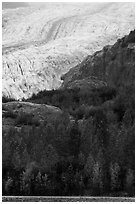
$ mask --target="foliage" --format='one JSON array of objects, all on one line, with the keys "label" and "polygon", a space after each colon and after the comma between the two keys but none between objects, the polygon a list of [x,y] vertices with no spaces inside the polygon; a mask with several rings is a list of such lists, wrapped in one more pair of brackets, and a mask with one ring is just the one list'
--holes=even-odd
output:
[{"label": "foliage", "polygon": [[5,112],[4,113],[4,117],[9,118],[7,117],[12,118],[14,119],[17,118],[17,113],[13,112],[15,111],[9,110]]},{"label": "foliage", "polygon": [[15,99],[13,98],[9,98],[5,96],[3,96],[2,99],[2,103],[7,103],[8,102],[15,101]]},{"label": "foliage", "polygon": [[20,112],[17,116],[16,121],[16,125],[34,125],[39,126],[40,125],[39,121],[35,118],[34,117],[32,113],[28,113],[21,111],[23,112]]},{"label": "foliage", "polygon": [[[63,114],[55,121],[44,121],[42,125],[37,122],[32,114],[20,112],[16,119],[16,125],[20,126],[20,130],[14,127],[7,132],[3,130],[3,138],[2,142],[3,148],[3,195],[29,195],[62,196],[77,196],[85,195],[89,196],[120,195],[134,196],[135,192],[135,97],[134,70],[129,72],[131,67],[126,67],[122,65],[118,72],[115,70],[110,79],[113,85],[110,84],[104,88],[93,88],[86,90],[77,88],[71,89],[61,89],[49,91],[42,91],[36,95],[27,100],[36,103],[48,104],[58,106],[63,110]],[[134,42],[134,33],[131,33],[129,38],[119,41],[124,50],[128,42]],[[8,115],[12,116],[12,112]]]}]

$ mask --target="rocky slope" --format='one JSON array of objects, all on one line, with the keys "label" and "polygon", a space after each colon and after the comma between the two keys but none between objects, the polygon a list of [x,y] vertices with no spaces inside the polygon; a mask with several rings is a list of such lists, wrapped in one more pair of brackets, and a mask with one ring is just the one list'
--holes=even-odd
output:
[{"label": "rocky slope", "polygon": [[95,87],[107,85],[112,87],[119,88],[119,86],[126,86],[133,85],[134,87],[135,69],[135,30],[128,33],[130,34],[120,39],[112,46],[105,46],[102,50],[98,51],[92,55],[90,55],[81,63],[72,69],[61,78],[64,80],[62,87],[69,88],[79,87],[79,88],[83,85],[84,87],[86,83],[90,83],[90,87]]},{"label": "rocky slope", "polygon": [[43,104],[37,104],[26,102],[20,102],[12,101],[14,102],[3,103],[2,106],[2,126],[4,131],[8,131],[11,127],[14,127],[20,130],[21,127],[25,125],[26,125],[26,128],[30,126],[30,127],[34,126],[38,126],[42,124],[43,124],[44,121],[52,122],[56,120],[62,113],[62,111],[58,108],[57,107]]},{"label": "rocky slope", "polygon": [[60,77],[83,60],[88,55],[93,53],[98,50],[102,49],[104,45],[112,44],[119,38],[129,33],[130,30],[134,29],[134,3],[106,3],[102,4],[90,3],[83,4],[83,3],[66,4],[58,3],[52,4],[48,3],[45,7],[39,8],[23,8],[3,10],[3,26],[2,24],[3,40],[3,96],[11,97],[17,99],[26,98],[30,97],[33,93],[37,93],[41,90],[48,89],[46,90],[57,89],[62,83]]}]

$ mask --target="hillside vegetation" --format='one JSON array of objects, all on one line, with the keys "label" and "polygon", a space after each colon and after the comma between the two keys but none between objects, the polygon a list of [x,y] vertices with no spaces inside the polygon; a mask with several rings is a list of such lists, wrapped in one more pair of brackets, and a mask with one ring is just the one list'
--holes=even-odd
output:
[{"label": "hillside vegetation", "polygon": [[[135,68],[135,31],[131,31],[130,34],[120,39],[112,46],[108,46],[88,57],[80,64],[70,70],[67,74],[63,76],[64,82],[61,88],[57,90],[47,91],[43,91],[22,102],[9,102],[3,104],[4,111],[3,122],[7,119],[16,123],[7,128],[3,129],[3,195],[20,195],[69,196],[135,196],[135,98],[134,94],[135,84],[134,76]],[[27,113],[27,106],[32,106],[31,115]],[[50,106],[52,111],[50,119],[47,111]],[[39,110],[43,120],[39,122]],[[18,114],[23,108],[24,114]],[[4,98],[3,102],[6,102],[6,98]],[[52,107],[53,105],[59,108]]]}]

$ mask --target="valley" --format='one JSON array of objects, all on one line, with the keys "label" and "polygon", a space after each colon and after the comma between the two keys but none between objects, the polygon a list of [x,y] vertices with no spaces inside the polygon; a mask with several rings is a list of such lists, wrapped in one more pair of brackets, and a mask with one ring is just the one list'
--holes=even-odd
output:
[{"label": "valley", "polygon": [[[87,196],[91,196],[89,200],[99,200],[103,200],[102,196],[107,200],[126,200],[134,200],[135,186],[135,93],[135,29],[129,33],[129,34],[118,40],[114,45],[105,47],[101,50],[89,56],[78,65],[73,68],[61,79],[65,81],[58,90],[45,90],[33,95],[29,99],[24,99],[20,102],[14,99],[3,97],[3,115],[2,122],[3,128],[2,132],[3,158],[3,195],[6,196],[24,196],[35,196],[41,200],[40,196],[84,196],[84,201]],[[16,199],[25,200],[22,197]]]},{"label": "valley", "polygon": [[109,3],[99,4],[93,3],[91,6],[90,3],[72,4],[63,4],[59,3],[53,4],[49,4],[45,7],[35,8],[20,8],[3,10],[3,25],[2,29],[3,55],[3,60],[2,83],[3,81],[2,95],[6,97],[17,99],[26,99],[32,96],[33,92],[36,95],[39,91],[46,90],[58,89],[62,84],[61,76],[68,72],[72,68],[78,64],[89,55],[91,55],[105,46],[114,44],[118,38],[122,37],[134,29],[134,4],[130,3]]},{"label": "valley", "polygon": [[7,1],[6,8],[2,12],[2,136],[2,189],[3,201],[56,201],[56,196],[61,201],[121,201],[125,202],[134,201],[135,193],[135,18],[134,3],[119,2],[107,3],[40,3],[40,5],[32,3],[9,5]]}]

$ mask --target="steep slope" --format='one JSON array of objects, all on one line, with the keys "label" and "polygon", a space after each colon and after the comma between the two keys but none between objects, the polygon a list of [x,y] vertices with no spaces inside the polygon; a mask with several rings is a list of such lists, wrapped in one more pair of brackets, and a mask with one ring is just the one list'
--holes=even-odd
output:
[{"label": "steep slope", "polygon": [[90,112],[95,111],[94,107],[99,106],[106,109],[112,109],[118,116],[120,121],[128,108],[134,119],[135,91],[135,31],[131,31],[130,34],[120,39],[112,46],[105,46],[102,50],[98,51],[92,55],[90,55],[78,65],[70,70],[69,72],[61,77],[64,81],[61,87],[57,90],[46,91],[42,91],[26,100],[35,103],[43,103],[52,105],[60,107],[62,109],[67,109],[71,115],[77,116],[81,119],[83,116],[88,117]]},{"label": "steep slope", "polygon": [[92,55],[87,57],[81,64],[71,69],[64,77],[64,88],[48,91],[42,91],[28,99],[29,102],[20,102],[16,101],[3,104],[3,137],[2,142],[3,158],[3,195],[22,196],[106,196],[122,196],[130,197],[135,195],[135,99],[134,95],[135,81],[135,31],[131,31],[130,34],[120,39],[112,46],[106,46],[101,50]]},{"label": "steep slope", "polygon": [[100,49],[107,44],[112,44],[120,37],[126,34],[131,30],[134,29],[134,3],[115,3],[93,4],[89,3],[85,4],[69,3],[66,4],[58,3],[53,4],[49,3],[45,7],[37,9],[35,8],[22,8],[3,11],[3,96],[11,97],[16,99],[27,98],[33,94],[45,89],[49,90],[59,88],[62,82],[60,77],[83,60],[88,54],[91,54]]},{"label": "steep slope", "polygon": [[101,85],[105,84],[112,87],[118,88],[123,85],[125,86],[132,85],[134,86],[135,70],[135,30],[130,32],[130,34],[120,39],[112,46],[106,46],[100,51],[98,51],[92,55],[90,55],[81,63],[75,67],[71,69],[68,73],[61,77],[64,81],[62,87],[69,88],[79,87],[82,83],[84,83],[90,79],[91,82],[90,85],[96,81],[97,85]]}]

